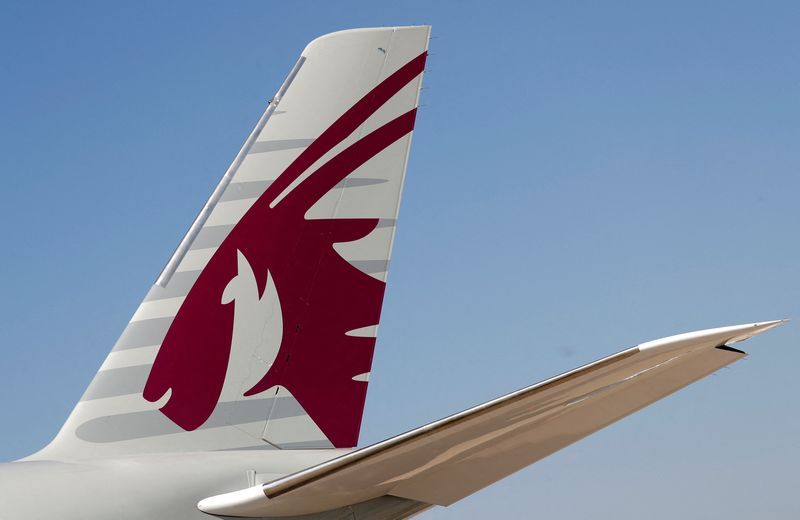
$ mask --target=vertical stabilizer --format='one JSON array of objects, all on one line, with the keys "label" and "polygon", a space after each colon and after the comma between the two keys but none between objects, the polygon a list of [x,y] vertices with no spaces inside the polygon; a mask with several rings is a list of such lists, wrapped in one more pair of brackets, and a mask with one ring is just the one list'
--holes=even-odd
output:
[{"label": "vertical stabilizer", "polygon": [[258,448],[353,447],[357,443],[407,160],[426,55],[429,26],[349,30],[322,36],[308,45],[181,244],[138,309],[57,438],[38,455],[63,458],[134,453]]}]

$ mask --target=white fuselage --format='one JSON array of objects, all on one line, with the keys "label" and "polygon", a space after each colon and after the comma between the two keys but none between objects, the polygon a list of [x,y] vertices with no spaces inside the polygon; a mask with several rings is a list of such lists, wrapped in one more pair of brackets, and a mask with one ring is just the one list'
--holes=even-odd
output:
[{"label": "white fuselage", "polygon": [[146,519],[201,520],[211,518],[196,508],[197,502],[204,498],[275,479],[346,453],[351,450],[245,450],[196,453],[160,454],[102,459],[67,461],[52,461],[31,459],[0,464],[0,520],[30,520],[62,518],[79,518],[85,520],[142,520]]}]

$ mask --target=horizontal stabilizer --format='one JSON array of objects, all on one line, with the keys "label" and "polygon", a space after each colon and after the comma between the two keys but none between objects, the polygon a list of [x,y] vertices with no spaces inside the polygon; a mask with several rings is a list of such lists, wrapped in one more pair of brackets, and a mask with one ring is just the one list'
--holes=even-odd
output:
[{"label": "horizontal stabilizer", "polygon": [[299,515],[324,511],[386,495],[391,495],[430,504],[449,505],[698,380],[743,357],[746,353],[726,345],[749,338],[784,322],[780,320],[719,328],[683,334],[641,344],[590,364],[398,436],[266,484],[208,498],[197,504],[201,510],[211,514],[248,517]]}]

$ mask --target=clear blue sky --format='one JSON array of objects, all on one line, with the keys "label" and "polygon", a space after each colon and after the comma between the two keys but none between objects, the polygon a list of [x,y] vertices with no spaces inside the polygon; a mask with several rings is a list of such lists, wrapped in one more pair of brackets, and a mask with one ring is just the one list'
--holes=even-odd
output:
[{"label": "clear blue sky", "polygon": [[[701,328],[800,315],[800,6],[795,2],[342,2],[14,2],[0,3],[0,211],[5,245],[0,256],[1,382],[2,437],[0,460],[14,459],[36,450],[53,437],[304,45],[319,34],[349,27],[432,23],[432,43],[361,440],[370,443],[646,340]],[[797,469],[800,465],[800,325],[796,321],[745,344],[751,357],[447,509],[435,510],[425,518],[798,518]]]}]

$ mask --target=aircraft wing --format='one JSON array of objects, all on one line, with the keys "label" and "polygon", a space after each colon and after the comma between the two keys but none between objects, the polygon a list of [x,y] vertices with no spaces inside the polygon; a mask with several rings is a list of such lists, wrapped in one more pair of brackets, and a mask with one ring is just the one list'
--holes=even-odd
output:
[{"label": "aircraft wing", "polygon": [[698,380],[743,357],[745,353],[728,345],[751,337],[783,323],[783,320],[697,331],[644,343],[550,379],[373,445],[269,483],[205,499],[197,505],[201,510],[211,514],[250,517],[296,515],[324,511],[386,495],[390,495],[438,505],[449,505]]}]

